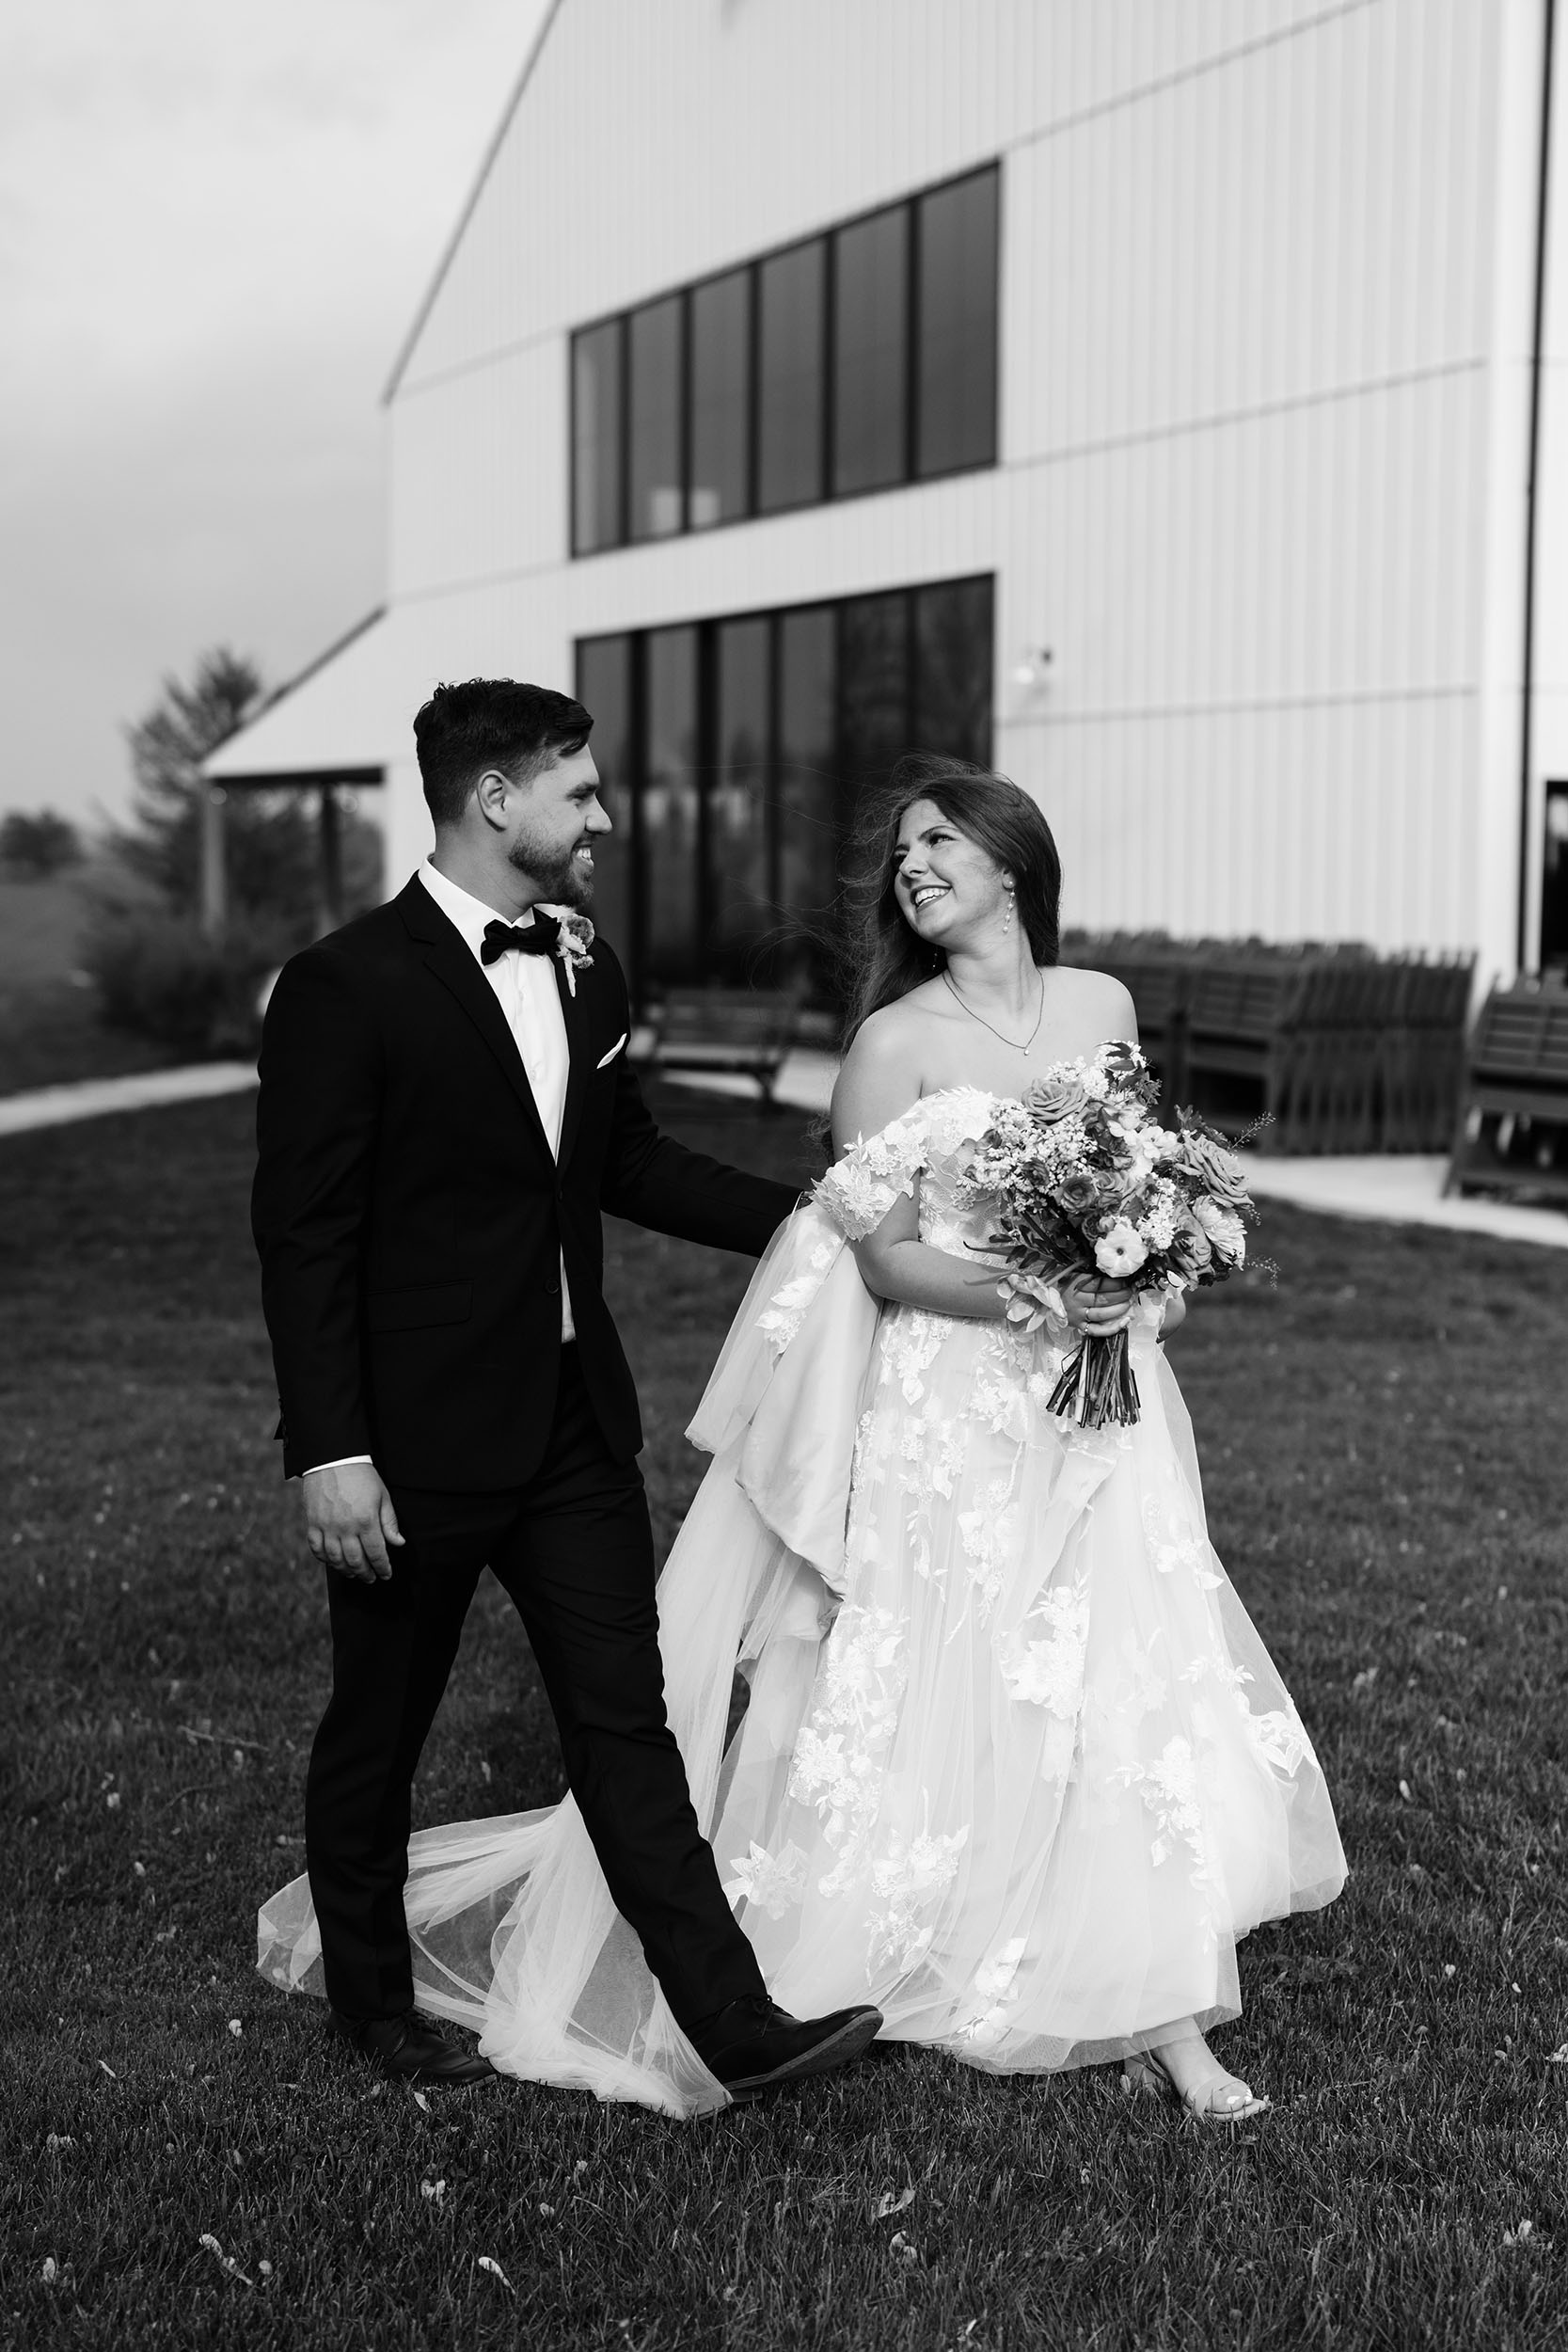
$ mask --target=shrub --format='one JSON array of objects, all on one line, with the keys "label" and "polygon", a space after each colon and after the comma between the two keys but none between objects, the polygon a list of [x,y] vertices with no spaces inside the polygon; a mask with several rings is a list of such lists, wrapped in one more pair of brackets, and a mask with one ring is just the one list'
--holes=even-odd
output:
[{"label": "shrub", "polygon": [[97,989],[102,1018],[108,1024],[164,1043],[198,1059],[255,1053],[261,1023],[258,1002],[266,977],[292,949],[272,931],[253,929],[233,933],[220,945],[206,939],[190,920],[162,913],[127,912],[103,924],[87,941],[83,959]]},{"label": "shrub", "polygon": [[36,813],[11,812],[0,822],[0,860],[26,879],[40,880],[81,860],[84,852],[75,826],[53,810],[41,810]]}]

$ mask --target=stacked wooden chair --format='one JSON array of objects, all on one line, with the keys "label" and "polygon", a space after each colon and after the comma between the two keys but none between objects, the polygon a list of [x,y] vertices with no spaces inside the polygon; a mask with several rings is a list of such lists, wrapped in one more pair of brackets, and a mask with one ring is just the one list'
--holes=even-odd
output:
[{"label": "stacked wooden chair", "polygon": [[1568,1200],[1568,988],[1523,981],[1492,991],[1481,1009],[1469,1041],[1447,1186],[1449,1193],[1526,1194],[1555,1200]]},{"label": "stacked wooden chair", "polygon": [[1210,1104],[1217,1124],[1241,1127],[1261,1114],[1271,1121],[1259,1138],[1261,1149],[1300,1148],[1285,1144],[1281,1127],[1300,1125],[1291,1118],[1301,1085],[1301,1006],[1313,976],[1310,965],[1260,957],[1256,960],[1198,961],[1192,973],[1187,1010],[1187,1075],[1191,1096],[1196,1105]]},{"label": "stacked wooden chair", "polygon": [[1449,1148],[1465,1073],[1465,1027],[1473,983],[1474,958],[1458,957],[1434,961],[1410,960],[1400,965],[1401,988],[1394,1019],[1382,1040],[1381,1061],[1385,1151],[1436,1153]]},{"label": "stacked wooden chair", "polygon": [[1217,1125],[1238,1132],[1265,1115],[1257,1148],[1287,1154],[1442,1151],[1451,1135],[1464,1056],[1464,1025],[1474,966],[1469,959],[1380,958],[1357,946],[1276,948],[1261,943],[1177,942],[1124,934],[1071,941],[1067,959],[1113,971],[1132,993],[1146,1053],[1163,1081],[1163,1106],[1190,1104]]}]

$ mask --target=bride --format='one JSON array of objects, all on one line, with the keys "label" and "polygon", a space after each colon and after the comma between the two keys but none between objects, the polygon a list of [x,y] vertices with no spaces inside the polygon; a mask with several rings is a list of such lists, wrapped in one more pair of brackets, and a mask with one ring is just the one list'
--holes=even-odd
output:
[{"label": "bride", "polygon": [[[934,760],[905,763],[862,837],[847,1050],[832,1105],[835,1164],[774,1240],[735,1320],[689,1434],[713,1458],[658,1587],[667,1703],[698,1812],[774,1999],[803,2015],[869,2000],[884,2012],[883,2038],[927,2044],[983,2070],[1040,2073],[1119,2059],[1131,2086],[1181,2101],[1199,2119],[1230,2124],[1268,2105],[1209,2050],[1207,2032],[1242,2010],[1235,1946],[1257,1923],[1333,1900],[1346,1867],[1322,1772],[1291,1699],[1208,1542],[1190,1424],[1160,1344],[1185,1307],[1080,1282],[1032,1335],[1007,1322],[985,1211],[956,1182],[996,1098],[1019,1096],[1048,1066],[1136,1036],[1132,1000],[1116,980],[1057,963],[1059,865],[1048,825],[1027,794],[983,771]],[[406,1905],[420,2007],[471,2026],[501,2071],[693,2115],[728,2098],[677,2027],[609,1894],[572,1798],[541,1811],[428,1830],[412,1840]],[[1077,1335],[1127,1327],[1143,1411],[1132,1428],[1085,1431],[1045,1405]],[[319,1947],[304,1879],[261,1911],[259,1964],[275,1982],[320,1990]],[[736,1668],[747,1706],[731,1733]]]}]

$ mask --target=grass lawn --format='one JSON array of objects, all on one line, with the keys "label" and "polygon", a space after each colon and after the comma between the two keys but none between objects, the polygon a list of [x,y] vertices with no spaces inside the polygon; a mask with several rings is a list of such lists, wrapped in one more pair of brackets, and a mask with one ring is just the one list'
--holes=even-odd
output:
[{"label": "grass lawn", "polygon": [[[1000,2081],[897,2047],[832,2084],[691,2127],[509,2082],[424,2106],[330,2053],[316,2007],[266,1990],[252,1973],[256,1904],[297,1867],[305,1754],[325,1688],[325,1605],[270,1445],[273,1391],[245,1221],[251,1104],[228,1100],[20,1137],[0,1147],[6,1522],[0,1529],[0,1881],[6,1890],[0,2343],[29,2346],[1527,2346],[1568,2341],[1568,1923],[1564,1888],[1568,1258],[1477,1240],[1270,1214],[1280,1287],[1242,1284],[1201,1300],[1172,1351],[1196,1419],[1216,1538],[1314,1733],[1338,1800],[1354,1878],[1330,1912],[1259,1934],[1243,1952],[1248,2012],[1221,2048],[1279,2105],[1230,2140],[1121,2095],[1113,2072]],[[610,1282],[648,1405],[650,1488],[666,1543],[701,1469],[678,1436],[749,1269],[740,1263],[617,1229]],[[556,1747],[520,1633],[487,1581],[416,1792],[424,1821],[527,1805],[560,1789]],[[809,1164],[797,1121],[668,1095],[668,1123],[753,1166]]]},{"label": "grass lawn", "polygon": [[23,878],[8,866],[0,865],[0,990],[65,980],[79,962],[82,931],[92,918],[91,885],[105,870],[85,861],[50,875]]}]

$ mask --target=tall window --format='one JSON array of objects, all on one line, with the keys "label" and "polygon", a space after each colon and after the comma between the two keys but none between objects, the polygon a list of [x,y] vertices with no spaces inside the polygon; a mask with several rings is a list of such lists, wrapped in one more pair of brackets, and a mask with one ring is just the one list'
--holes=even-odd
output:
[{"label": "tall window", "polygon": [[635,995],[693,981],[803,985],[821,1002],[831,983],[826,956],[842,864],[859,794],[908,750],[944,752],[983,763],[990,757],[993,582],[987,576],[799,608],[584,641],[578,648],[578,692],[595,718],[594,742],[616,831],[596,856],[595,920],[628,965]]},{"label": "tall window", "polygon": [[758,469],[758,511],[767,512],[821,500],[822,457],[825,247],[821,239],[765,261],[758,270],[759,327]]},{"label": "tall window", "polygon": [[655,980],[677,982],[698,977],[698,861],[701,810],[698,772],[697,630],[684,627],[649,632],[645,649],[646,697],[637,840],[641,883],[639,930],[648,976]]},{"label": "tall window", "polygon": [[687,520],[690,529],[705,529],[746,514],[749,498],[749,436],[751,375],[751,272],[741,269],[695,288],[690,296],[690,461]]},{"label": "tall window", "polygon": [[992,690],[990,657],[992,623],[992,582],[988,577],[921,588],[911,598],[911,736],[922,746],[984,762],[990,731]]},{"label": "tall window", "polygon": [[[778,618],[775,657],[778,715],[775,765],[772,779],[778,844],[778,895],[780,905],[813,924],[826,925],[836,890],[841,822],[837,743],[837,611],[830,605],[784,612]],[[798,952],[792,963],[812,961]]]},{"label": "tall window", "polygon": [[662,537],[680,532],[683,518],[683,301],[673,295],[632,313],[629,322],[629,528],[634,541]]},{"label": "tall window", "polygon": [[901,205],[840,231],[835,241],[833,324],[833,489],[839,495],[879,488],[907,478],[906,425],[909,378],[909,208]]},{"label": "tall window", "polygon": [[574,460],[573,465],[574,546],[583,554],[620,544],[626,536],[623,508],[623,364],[624,323],[616,318],[577,336],[573,348]]},{"label": "tall window", "polygon": [[600,778],[600,799],[613,824],[610,834],[596,836],[594,847],[595,922],[634,957],[635,862],[633,766],[632,648],[626,636],[615,636],[584,642],[578,652],[577,691],[594,718],[592,749]]},{"label": "tall window", "polygon": [[996,449],[998,189],[996,173],[986,171],[923,197],[916,209],[919,262],[916,411],[918,448],[916,472],[925,478],[990,462]]},{"label": "tall window", "polygon": [[761,616],[720,623],[715,631],[717,720],[705,844],[706,897],[712,952],[723,968],[741,964],[773,923],[768,783],[770,712],[769,620]]},{"label": "tall window", "polygon": [[573,337],[573,550],[578,555],[995,463],[997,453],[999,168],[994,165],[579,331]]}]

